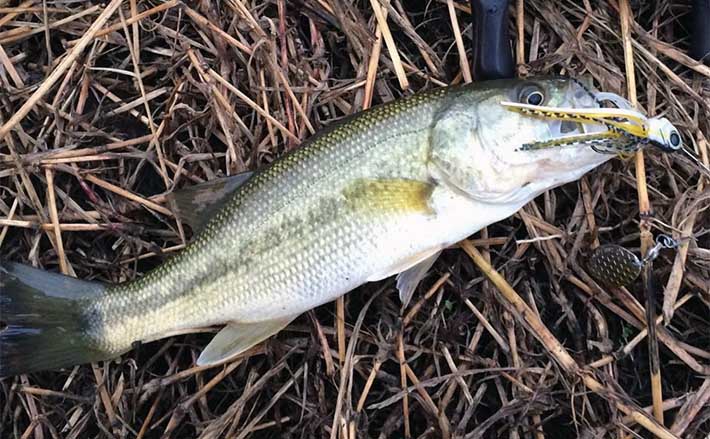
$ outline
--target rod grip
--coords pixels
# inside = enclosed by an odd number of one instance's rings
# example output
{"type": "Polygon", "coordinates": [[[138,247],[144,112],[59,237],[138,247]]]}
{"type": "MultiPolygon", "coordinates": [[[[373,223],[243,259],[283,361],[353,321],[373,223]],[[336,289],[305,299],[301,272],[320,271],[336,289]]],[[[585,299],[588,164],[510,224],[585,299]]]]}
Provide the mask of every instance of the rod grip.
{"type": "Polygon", "coordinates": [[[475,80],[484,80],[511,78],[515,75],[512,58],[512,52],[508,30],[508,0],[471,0],[473,24],[473,68],[475,80]]]}
{"type": "Polygon", "coordinates": [[[710,62],[710,0],[694,0],[691,12],[693,16],[693,27],[691,39],[690,55],[697,60],[704,60],[706,64],[710,62]]]}

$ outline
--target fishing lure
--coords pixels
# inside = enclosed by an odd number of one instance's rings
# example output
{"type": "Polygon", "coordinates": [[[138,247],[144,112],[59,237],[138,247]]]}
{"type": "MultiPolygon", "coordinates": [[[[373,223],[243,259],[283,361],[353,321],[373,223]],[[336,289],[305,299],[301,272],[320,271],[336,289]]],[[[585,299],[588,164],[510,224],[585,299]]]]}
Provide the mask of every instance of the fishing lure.
{"type": "Polygon", "coordinates": [[[597,152],[613,154],[626,154],[634,152],[646,144],[652,145],[667,153],[681,153],[691,160],[699,170],[710,176],[710,168],[684,146],[681,135],[669,120],[663,117],[649,117],[633,109],[628,101],[614,94],[601,92],[593,95],[598,102],[612,102],[618,108],[563,108],[517,102],[500,102],[503,106],[510,110],[534,117],[580,123],[597,123],[605,126],[608,131],[583,134],[524,144],[521,150],[538,150],[555,147],[576,146],[589,146],[597,152]]]}
{"type": "Polygon", "coordinates": [[[630,285],[637,279],[645,265],[656,259],[662,249],[676,249],[680,242],[667,235],[662,234],[657,236],[655,244],[642,259],[628,249],[615,244],[608,244],[602,245],[593,250],[587,262],[589,273],[595,281],[607,287],[626,287],[630,285]]]}

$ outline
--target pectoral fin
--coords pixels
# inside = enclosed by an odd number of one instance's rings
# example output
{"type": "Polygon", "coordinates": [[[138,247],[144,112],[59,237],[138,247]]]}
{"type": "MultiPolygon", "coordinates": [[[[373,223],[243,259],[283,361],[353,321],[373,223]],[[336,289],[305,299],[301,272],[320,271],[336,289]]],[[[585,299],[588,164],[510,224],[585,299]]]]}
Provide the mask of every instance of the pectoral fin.
{"type": "Polygon", "coordinates": [[[427,182],[405,179],[358,179],[344,189],[343,193],[351,208],[370,211],[374,214],[386,212],[409,212],[427,214],[434,214],[429,202],[435,185],[427,182]]]}
{"type": "Polygon", "coordinates": [[[247,181],[253,174],[253,172],[246,172],[209,181],[175,191],[168,195],[168,199],[173,203],[177,215],[180,220],[188,224],[194,232],[200,231],[207,222],[220,207],[224,204],[231,194],[247,181]]]}
{"type": "Polygon", "coordinates": [[[270,320],[259,322],[248,323],[232,322],[225,327],[214,337],[201,354],[197,360],[197,366],[213,365],[224,362],[248,349],[278,332],[288,325],[296,316],[290,316],[282,319],[270,320]]]}
{"type": "MultiPolygon", "coordinates": [[[[416,267],[420,264],[423,264],[431,258],[432,260],[427,267],[422,266],[421,271],[425,272],[418,278],[417,283],[422,278],[441,252],[441,248],[435,248],[419,253],[413,255],[397,262],[396,264],[387,267],[380,271],[373,274],[367,278],[367,282],[375,282],[397,274],[404,275],[405,272],[416,267]]],[[[398,277],[398,289],[399,287],[399,275],[398,277]]],[[[412,288],[412,289],[416,288],[416,283],[412,288]]],[[[404,296],[400,291],[400,297],[404,296]]]]}
{"type": "Polygon", "coordinates": [[[441,253],[441,251],[437,251],[437,252],[398,274],[397,279],[397,286],[401,302],[403,307],[406,307],[410,301],[416,288],[420,282],[426,275],[429,270],[437,259],[441,253]]]}

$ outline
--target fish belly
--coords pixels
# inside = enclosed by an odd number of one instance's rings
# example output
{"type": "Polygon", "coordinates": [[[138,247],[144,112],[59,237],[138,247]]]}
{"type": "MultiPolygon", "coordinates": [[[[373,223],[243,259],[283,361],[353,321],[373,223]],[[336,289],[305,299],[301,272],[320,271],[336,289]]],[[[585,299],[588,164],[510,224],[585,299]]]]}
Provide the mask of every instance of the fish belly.
{"type": "Polygon", "coordinates": [[[280,234],[276,225],[267,232],[282,239],[270,239],[268,247],[257,243],[267,238],[256,236],[251,245],[246,244],[243,269],[229,272],[213,285],[207,295],[219,298],[220,319],[247,322],[276,319],[299,314],[336,298],[369,281],[376,281],[403,271],[434,253],[455,243],[489,224],[513,214],[521,206],[503,205],[487,205],[473,200],[457,191],[442,185],[435,188],[430,201],[433,210],[428,213],[391,214],[379,216],[358,215],[333,205],[326,211],[316,214],[314,208],[301,210],[298,227],[294,227],[294,220],[281,222],[288,224],[291,229],[280,234]],[[231,291],[232,295],[225,295],[224,291],[231,291]]]}

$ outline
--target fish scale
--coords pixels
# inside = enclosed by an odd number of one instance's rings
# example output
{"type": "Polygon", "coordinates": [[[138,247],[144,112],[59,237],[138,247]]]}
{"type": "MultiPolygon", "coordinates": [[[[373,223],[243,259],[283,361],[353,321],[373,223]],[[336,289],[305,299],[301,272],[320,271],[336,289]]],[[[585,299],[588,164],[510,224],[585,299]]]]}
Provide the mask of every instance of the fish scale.
{"type": "Polygon", "coordinates": [[[350,259],[357,255],[363,258],[378,250],[376,243],[383,239],[388,229],[370,221],[370,215],[355,215],[344,212],[339,191],[355,179],[374,178],[397,178],[426,179],[426,130],[441,98],[448,90],[443,89],[368,111],[349,122],[322,133],[251,179],[208,224],[203,232],[179,254],[138,280],[111,288],[103,301],[96,303],[102,349],[115,350],[126,345],[128,340],[150,339],[165,331],[210,325],[234,319],[245,321],[274,317],[266,309],[276,303],[285,303],[285,295],[304,304],[295,310],[289,307],[288,314],[300,312],[330,300],[363,281],[361,273],[369,270],[366,263],[354,271],[350,259]],[[340,271],[356,273],[343,283],[337,281],[340,271]],[[312,258],[299,257],[306,252],[311,252],[312,258]],[[339,287],[332,293],[334,281],[339,287]]]}
{"type": "MultiPolygon", "coordinates": [[[[0,311],[8,326],[1,333],[0,377],[112,358],[131,349],[136,342],[146,342],[210,325],[225,325],[201,353],[197,365],[222,363],[286,327],[298,314],[332,300],[365,283],[396,275],[400,297],[405,305],[441,251],[494,222],[507,218],[545,191],[576,179],[614,157],[589,147],[589,138],[609,138],[608,120],[581,120],[563,133],[560,122],[509,110],[505,103],[529,103],[530,96],[558,113],[602,113],[594,94],[576,81],[562,78],[535,78],[527,80],[503,80],[443,88],[401,99],[346,118],[319,132],[299,147],[250,177],[242,175],[193,187],[172,195],[177,215],[184,218],[195,232],[194,241],[154,270],[134,280],[116,285],[96,284],[0,261],[0,311]],[[555,146],[561,136],[573,139],[564,147],[555,146]],[[522,146],[538,143],[550,146],[527,150],[522,146]]],[[[665,123],[653,132],[663,139],[675,128],[665,123]]],[[[628,118],[643,119],[626,109],[628,118]]]]}

